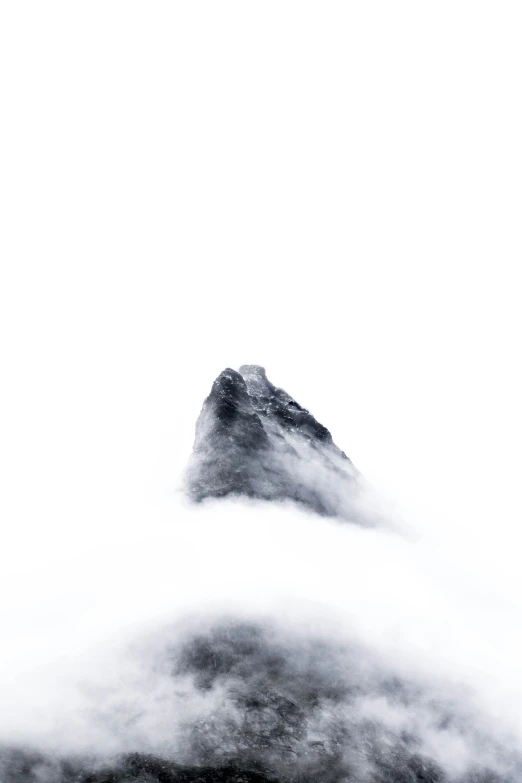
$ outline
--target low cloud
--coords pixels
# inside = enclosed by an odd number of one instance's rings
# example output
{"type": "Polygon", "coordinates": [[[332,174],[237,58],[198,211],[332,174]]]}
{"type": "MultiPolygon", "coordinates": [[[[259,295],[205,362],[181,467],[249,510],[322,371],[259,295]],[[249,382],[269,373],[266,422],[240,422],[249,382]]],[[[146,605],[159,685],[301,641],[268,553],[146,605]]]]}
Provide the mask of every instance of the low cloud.
{"type": "MultiPolygon", "coordinates": [[[[263,630],[296,668],[301,660],[308,677],[318,672],[318,644],[337,675],[336,687],[367,667],[357,697],[329,699],[309,717],[303,742],[327,742],[335,726],[379,725],[394,738],[415,734],[421,751],[454,776],[477,764],[500,769],[501,756],[508,767],[521,749],[522,728],[517,709],[522,693],[517,648],[509,643],[521,609],[518,597],[488,591],[488,582],[470,584],[430,537],[411,539],[382,528],[366,529],[305,513],[293,505],[235,500],[209,501],[193,507],[180,497],[162,505],[124,511],[110,526],[102,515],[85,532],[79,558],[73,558],[61,527],[49,528],[22,563],[23,537],[13,544],[19,555],[3,572],[3,589],[13,597],[1,616],[0,741],[3,745],[21,744],[53,753],[110,755],[138,750],[180,757],[199,721],[214,721],[217,728],[224,715],[238,713],[231,680],[223,677],[206,690],[198,687],[192,670],[173,672],[171,663],[190,640],[232,621],[263,630]],[[381,684],[394,678],[407,690],[399,698],[382,691],[381,684]]],[[[453,536],[453,551],[463,551],[466,542],[453,536]]]]}

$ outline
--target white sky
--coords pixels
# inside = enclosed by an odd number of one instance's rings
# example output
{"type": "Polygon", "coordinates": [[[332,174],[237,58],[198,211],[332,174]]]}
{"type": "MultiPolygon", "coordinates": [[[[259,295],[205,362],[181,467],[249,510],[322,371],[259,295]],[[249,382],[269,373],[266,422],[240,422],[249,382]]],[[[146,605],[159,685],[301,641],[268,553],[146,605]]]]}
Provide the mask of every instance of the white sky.
{"type": "Polygon", "coordinates": [[[423,502],[431,488],[449,504],[462,493],[493,503],[511,493],[520,471],[519,287],[522,160],[521,57],[522,13],[518,2],[361,3],[5,2],[0,19],[2,258],[1,305],[4,477],[20,503],[42,508],[63,481],[83,495],[139,459],[138,475],[159,456],[159,445],[175,450],[181,466],[190,447],[194,420],[212,380],[224,366],[258,362],[332,430],[336,440],[370,478],[402,500],[423,502]]]}
{"type": "Polygon", "coordinates": [[[519,2],[132,2],[7,2],[0,9],[0,190],[2,225],[0,237],[1,429],[4,558],[12,567],[29,552],[35,558],[48,531],[68,529],[69,538],[51,537],[52,547],[64,547],[94,519],[121,524],[123,505],[161,502],[173,492],[191,447],[196,416],[215,376],[224,367],[256,362],[322,421],[363,473],[425,530],[457,530],[477,571],[491,569],[507,590],[517,592],[520,518],[520,298],[522,143],[522,11],[519,2]]]}

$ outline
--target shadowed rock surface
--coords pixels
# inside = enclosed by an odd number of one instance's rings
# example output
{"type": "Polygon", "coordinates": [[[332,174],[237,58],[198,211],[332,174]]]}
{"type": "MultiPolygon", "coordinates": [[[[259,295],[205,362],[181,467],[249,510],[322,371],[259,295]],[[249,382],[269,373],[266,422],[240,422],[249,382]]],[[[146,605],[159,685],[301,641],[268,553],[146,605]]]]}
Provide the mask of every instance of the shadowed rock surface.
{"type": "Polygon", "coordinates": [[[338,517],[366,525],[376,523],[364,510],[360,502],[363,488],[362,478],[349,459],[335,444],[329,431],[282,389],[275,387],[267,378],[264,368],[256,365],[243,365],[238,372],[227,367],[217,378],[198,418],[193,452],[187,473],[187,483],[190,496],[196,501],[233,495],[240,495],[270,501],[293,501],[320,515],[338,517]]]}
{"type": "MultiPolygon", "coordinates": [[[[358,644],[342,645],[323,639],[297,635],[266,625],[227,620],[213,625],[208,630],[186,633],[166,630],[158,647],[154,641],[154,666],[166,671],[179,688],[192,684],[188,699],[199,693],[201,706],[170,739],[168,751],[132,752],[110,757],[65,757],[23,748],[0,749],[0,780],[4,783],[264,783],[498,783],[514,783],[522,779],[521,761],[488,736],[480,717],[471,712],[462,693],[440,689],[440,683],[426,685],[391,670],[358,644]],[[461,770],[452,772],[452,753],[466,757],[461,770]]],[[[129,715],[117,715],[123,726],[129,715]]]]}

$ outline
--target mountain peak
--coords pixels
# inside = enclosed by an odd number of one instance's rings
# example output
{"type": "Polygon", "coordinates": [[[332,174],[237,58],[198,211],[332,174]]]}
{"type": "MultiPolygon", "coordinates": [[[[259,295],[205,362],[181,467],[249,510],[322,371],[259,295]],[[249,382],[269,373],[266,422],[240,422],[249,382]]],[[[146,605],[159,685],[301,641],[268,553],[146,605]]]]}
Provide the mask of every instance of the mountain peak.
{"type": "Polygon", "coordinates": [[[238,369],[246,384],[250,394],[261,396],[268,396],[274,387],[268,380],[265,368],[259,365],[243,365],[238,369]]]}
{"type": "Polygon", "coordinates": [[[187,474],[188,493],[194,500],[231,495],[242,495],[263,500],[295,502],[318,514],[342,518],[366,524],[357,505],[360,476],[346,455],[336,446],[328,429],[286,392],[269,381],[264,366],[245,364],[237,371],[227,367],[215,380],[197,421],[194,447],[187,474]]]}
{"type": "Polygon", "coordinates": [[[242,413],[246,412],[250,406],[250,399],[245,381],[240,373],[230,368],[225,368],[214,381],[209,398],[213,401],[214,407],[214,412],[217,418],[223,420],[232,420],[242,413]]]}

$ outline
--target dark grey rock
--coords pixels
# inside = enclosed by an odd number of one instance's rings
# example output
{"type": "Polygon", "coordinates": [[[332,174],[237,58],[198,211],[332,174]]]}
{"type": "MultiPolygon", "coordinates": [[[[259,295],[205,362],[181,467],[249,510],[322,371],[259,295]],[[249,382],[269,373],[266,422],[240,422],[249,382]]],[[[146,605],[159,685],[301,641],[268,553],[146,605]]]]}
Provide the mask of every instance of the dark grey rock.
{"type": "Polygon", "coordinates": [[[194,501],[235,495],[271,501],[292,501],[320,515],[336,517],[366,525],[374,524],[376,520],[364,508],[364,481],[344,452],[336,446],[329,431],[282,389],[275,387],[267,378],[264,368],[256,365],[243,365],[238,372],[229,368],[224,370],[215,381],[198,418],[193,452],[187,472],[187,489],[194,501]]]}
{"type": "Polygon", "coordinates": [[[205,710],[189,719],[168,753],[131,752],[112,758],[60,758],[25,748],[0,749],[0,779],[2,783],[237,783],[515,783],[522,779],[521,760],[489,735],[462,695],[439,688],[437,683],[428,684],[395,672],[362,646],[300,635],[264,624],[226,620],[203,630],[180,634],[180,629],[165,630],[158,648],[153,644],[155,665],[179,683],[192,682],[196,692],[207,695],[205,710]],[[427,738],[437,746],[451,748],[450,736],[465,749],[469,758],[466,769],[456,775],[448,771],[442,751],[434,758],[426,744],[427,738]],[[382,711],[370,709],[377,701],[382,711]]]}

